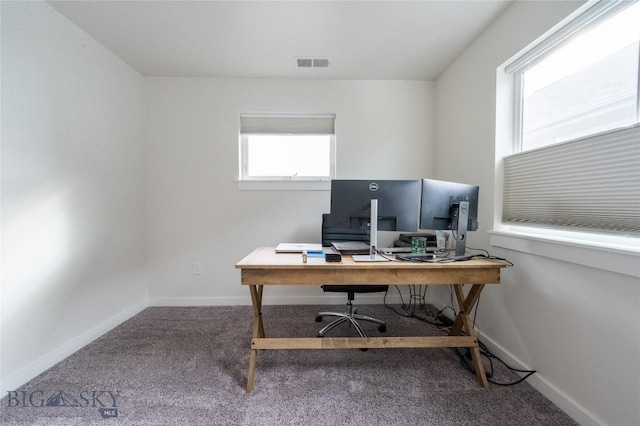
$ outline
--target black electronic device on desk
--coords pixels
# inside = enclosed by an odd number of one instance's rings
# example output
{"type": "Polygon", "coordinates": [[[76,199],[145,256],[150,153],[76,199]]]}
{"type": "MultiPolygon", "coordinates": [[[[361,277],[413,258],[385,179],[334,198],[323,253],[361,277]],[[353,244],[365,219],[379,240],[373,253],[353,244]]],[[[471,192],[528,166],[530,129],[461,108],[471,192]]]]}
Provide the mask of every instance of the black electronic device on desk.
{"type": "Polygon", "coordinates": [[[422,237],[426,238],[427,243],[427,247],[436,247],[437,245],[436,234],[430,232],[426,233],[400,233],[399,238],[395,243],[399,246],[406,246],[411,247],[413,239],[417,237],[422,237]]]}
{"type": "Polygon", "coordinates": [[[340,253],[332,252],[326,252],[325,255],[325,261],[328,262],[341,262],[342,260],[342,256],[340,253]]]}
{"type": "Polygon", "coordinates": [[[400,254],[396,255],[396,259],[402,261],[418,262],[441,263],[445,263],[449,262],[469,260],[473,259],[473,256],[440,256],[434,252],[429,252],[427,253],[412,253],[400,254]]]}

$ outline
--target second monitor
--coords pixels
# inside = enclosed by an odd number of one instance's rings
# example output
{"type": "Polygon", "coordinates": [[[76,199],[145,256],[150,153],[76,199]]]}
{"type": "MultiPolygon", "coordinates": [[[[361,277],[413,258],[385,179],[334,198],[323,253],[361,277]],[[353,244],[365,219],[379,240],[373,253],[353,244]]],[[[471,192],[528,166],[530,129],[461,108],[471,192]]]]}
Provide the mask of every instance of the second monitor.
{"type": "Polygon", "coordinates": [[[456,257],[465,257],[466,241],[466,231],[475,231],[478,227],[477,217],[478,213],[479,187],[474,185],[428,179],[423,179],[422,184],[420,223],[420,228],[434,230],[454,230],[456,242],[456,257]]]}

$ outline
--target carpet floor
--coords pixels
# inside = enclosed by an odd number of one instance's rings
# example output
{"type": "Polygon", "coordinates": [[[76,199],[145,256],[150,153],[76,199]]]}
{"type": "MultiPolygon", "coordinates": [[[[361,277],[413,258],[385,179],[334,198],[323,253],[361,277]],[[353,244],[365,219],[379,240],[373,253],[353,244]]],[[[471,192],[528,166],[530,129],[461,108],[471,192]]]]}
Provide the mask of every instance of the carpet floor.
{"type": "MultiPolygon", "coordinates": [[[[245,388],[250,348],[252,308],[248,306],[230,307],[160,307],[148,308],[16,390],[8,392],[0,402],[0,425],[384,425],[573,425],[577,424],[526,382],[511,386],[490,385],[487,390],[480,387],[474,374],[464,369],[456,352],[446,348],[406,349],[259,351],[253,392],[246,395],[245,388]]],[[[265,333],[270,337],[314,337],[321,325],[314,320],[320,310],[341,310],[342,306],[264,306],[265,333]]],[[[388,321],[386,336],[443,334],[438,328],[413,318],[403,317],[382,305],[360,306],[360,312],[388,321]]],[[[520,377],[495,361],[492,381],[504,383],[515,381],[520,377]]],[[[355,330],[344,324],[329,332],[330,336],[355,336],[355,330]]],[[[369,336],[380,335],[375,325],[365,323],[363,327],[369,336]]]]}

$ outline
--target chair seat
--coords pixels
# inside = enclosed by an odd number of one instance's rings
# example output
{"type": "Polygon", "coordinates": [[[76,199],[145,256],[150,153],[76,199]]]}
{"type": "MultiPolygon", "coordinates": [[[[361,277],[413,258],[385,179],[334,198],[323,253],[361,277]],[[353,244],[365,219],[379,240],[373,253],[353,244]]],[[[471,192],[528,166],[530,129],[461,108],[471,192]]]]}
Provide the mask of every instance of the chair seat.
{"type": "MultiPolygon", "coordinates": [[[[324,316],[333,317],[337,317],[337,319],[319,331],[318,336],[322,337],[325,333],[338,325],[346,322],[352,325],[361,337],[367,337],[362,328],[356,320],[366,321],[378,324],[378,329],[381,333],[386,331],[386,322],[371,317],[357,314],[352,304],[356,293],[369,293],[384,292],[388,291],[389,285],[322,285],[323,292],[334,292],[347,293],[347,304],[345,313],[329,312],[321,312],[316,318],[316,322],[321,322],[324,316]]],[[[322,242],[323,246],[327,247],[331,246],[332,241],[364,241],[369,242],[369,238],[368,233],[351,230],[331,228],[328,214],[323,214],[322,219],[322,242]]]]}
{"type": "Polygon", "coordinates": [[[388,290],[388,285],[324,285],[320,287],[322,287],[323,291],[328,292],[339,292],[348,293],[352,292],[357,293],[365,293],[384,292],[388,290]]]}

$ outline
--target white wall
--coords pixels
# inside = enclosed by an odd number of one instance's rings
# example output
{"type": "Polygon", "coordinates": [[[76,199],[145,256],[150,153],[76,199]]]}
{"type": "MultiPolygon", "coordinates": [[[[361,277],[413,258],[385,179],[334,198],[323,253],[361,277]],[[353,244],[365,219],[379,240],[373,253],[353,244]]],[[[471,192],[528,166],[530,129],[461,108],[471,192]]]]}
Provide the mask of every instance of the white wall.
{"type": "MultiPolygon", "coordinates": [[[[579,2],[516,2],[435,84],[427,82],[149,78],[145,80],[43,2],[2,2],[2,172],[2,262],[1,363],[2,391],[12,389],[147,305],[146,245],[150,304],[223,304],[250,303],[233,265],[254,247],[289,240],[319,241],[319,215],[329,209],[328,191],[244,191],[237,188],[238,117],[241,112],[279,111],[334,112],[338,118],[338,178],[418,178],[431,176],[481,185],[480,231],[469,234],[471,246],[489,247],[488,231],[493,219],[496,67],[575,9],[579,2]],[[203,275],[192,276],[192,262],[202,262],[203,275]],[[149,119],[145,123],[145,100],[149,119]]],[[[517,252],[491,248],[492,253],[510,258],[517,266],[504,272],[502,285],[487,288],[480,303],[478,326],[484,337],[512,360],[539,372],[531,382],[583,424],[638,424],[640,389],[637,361],[640,357],[640,291],[635,278],[517,252]]],[[[286,288],[267,291],[264,303],[303,303],[324,300],[320,290],[286,288]]],[[[449,296],[434,291],[435,299],[446,305],[449,296]]]]}
{"type": "Polygon", "coordinates": [[[145,265],[144,152],[145,103],[143,78],[44,2],[3,2],[2,6],[2,140],[2,266],[1,364],[2,392],[15,388],[146,306],[147,288],[145,265]]]}
{"type": "MultiPolygon", "coordinates": [[[[636,278],[630,276],[490,246],[488,231],[492,228],[494,213],[494,186],[496,123],[496,68],[578,8],[582,2],[517,2],[441,76],[437,83],[437,142],[436,151],[437,177],[446,179],[480,184],[480,231],[469,234],[470,245],[488,248],[492,253],[510,259],[516,266],[504,271],[501,286],[488,286],[481,298],[477,320],[482,337],[513,361],[539,372],[529,381],[582,424],[640,425],[640,370],[638,362],[640,358],[640,287],[636,278]]],[[[435,293],[435,297],[443,304],[448,304],[448,295],[435,293]]],[[[512,107],[509,103],[498,108],[512,107]]]]}
{"type": "MultiPolygon", "coordinates": [[[[433,175],[434,117],[434,83],[401,81],[278,80],[148,78],[149,131],[147,193],[148,254],[150,273],[150,304],[249,304],[248,290],[240,285],[239,273],[234,268],[234,264],[256,247],[298,241],[320,242],[321,214],[329,211],[329,191],[246,191],[237,188],[239,115],[243,112],[315,112],[336,114],[337,140],[337,178],[360,178],[415,179],[433,175]],[[193,276],[192,262],[202,263],[202,275],[193,276]]],[[[306,303],[324,295],[319,288],[283,288],[271,288],[265,292],[265,303],[306,303]]]]}

